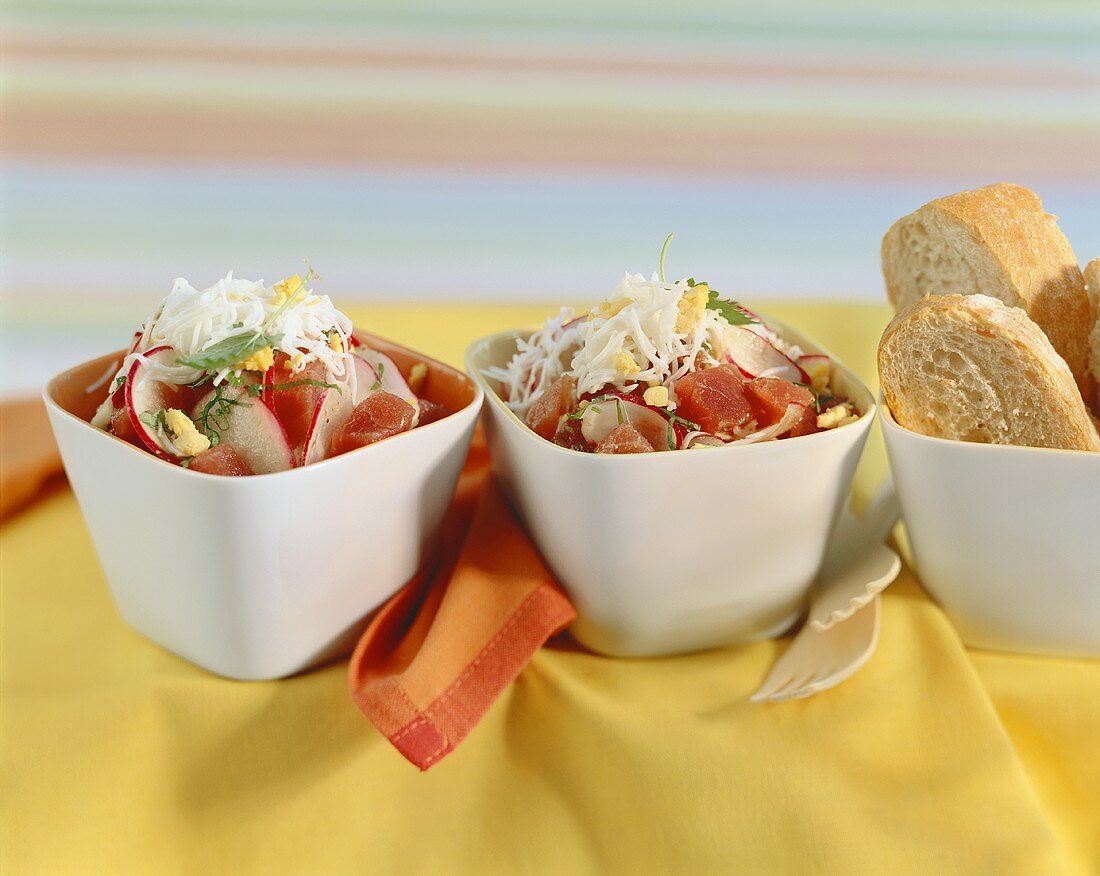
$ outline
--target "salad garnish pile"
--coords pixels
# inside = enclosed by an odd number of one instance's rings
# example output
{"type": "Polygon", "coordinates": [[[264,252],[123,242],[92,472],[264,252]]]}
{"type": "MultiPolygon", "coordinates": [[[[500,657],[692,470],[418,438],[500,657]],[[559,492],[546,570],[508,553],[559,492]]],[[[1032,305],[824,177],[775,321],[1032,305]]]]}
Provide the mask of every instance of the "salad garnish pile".
{"type": "Polygon", "coordinates": [[[843,426],[860,418],[854,403],[833,390],[831,363],[826,355],[805,353],[776,334],[756,315],[694,277],[667,282],[663,265],[671,234],[660,251],[659,271],[648,280],[641,274],[626,274],[609,296],[584,315],[566,307],[531,336],[517,339],[517,350],[506,366],[487,369],[485,375],[499,382],[501,399],[535,432],[561,446],[580,451],[619,454],[714,447],[796,437],[843,426]]]}
{"type": "Polygon", "coordinates": [[[418,363],[404,376],[391,358],[356,339],[350,319],[309,286],[316,276],[311,269],[304,278],[297,274],[271,286],[228,276],[201,292],[180,278],[135,334],[131,348],[109,383],[106,395],[91,423],[161,458],[193,470],[226,475],[263,474],[309,464],[409,430],[443,415],[443,408],[417,396],[427,376],[427,367],[418,363]]]}

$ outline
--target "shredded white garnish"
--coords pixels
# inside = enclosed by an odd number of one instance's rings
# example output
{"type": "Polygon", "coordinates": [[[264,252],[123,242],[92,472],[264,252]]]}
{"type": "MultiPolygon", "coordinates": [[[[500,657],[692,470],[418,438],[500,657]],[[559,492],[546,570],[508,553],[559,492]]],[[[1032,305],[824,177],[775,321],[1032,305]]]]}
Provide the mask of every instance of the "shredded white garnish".
{"type": "Polygon", "coordinates": [[[209,372],[218,386],[231,374],[240,374],[245,363],[237,363],[211,371],[145,359],[145,354],[158,347],[171,346],[181,358],[200,353],[231,337],[259,333],[280,338],[271,346],[271,352],[282,351],[290,357],[292,367],[287,376],[300,372],[313,361],[323,362],[330,382],[349,386],[354,394],[355,373],[350,352],[351,320],[334,306],[328,296],[314,294],[298,277],[270,287],[261,282],[235,279],[231,272],[208,289],[198,291],[182,278],[176,280],[170,294],[157,305],[145,323],[134,351],[125,358],[115,377],[127,374],[135,360],[146,360],[149,366],[148,378],[171,384],[190,384],[209,372]]]}
{"type": "Polygon", "coordinates": [[[487,377],[500,381],[502,388],[502,396],[513,411],[522,415],[552,382],[566,372],[566,365],[579,341],[581,324],[572,308],[563,308],[556,316],[548,320],[543,327],[528,338],[517,338],[517,351],[505,367],[492,367],[484,371],[487,377]]]}
{"type": "Polygon", "coordinates": [[[570,369],[578,381],[578,393],[596,392],[609,385],[628,392],[641,385],[662,385],[669,388],[676,379],[697,368],[719,364],[724,345],[724,336],[728,323],[718,312],[706,308],[707,287],[693,287],[685,280],[663,283],[654,275],[649,281],[641,274],[626,274],[609,297],[596,308],[582,325],[581,334],[582,345],[573,358],[570,369]]]}

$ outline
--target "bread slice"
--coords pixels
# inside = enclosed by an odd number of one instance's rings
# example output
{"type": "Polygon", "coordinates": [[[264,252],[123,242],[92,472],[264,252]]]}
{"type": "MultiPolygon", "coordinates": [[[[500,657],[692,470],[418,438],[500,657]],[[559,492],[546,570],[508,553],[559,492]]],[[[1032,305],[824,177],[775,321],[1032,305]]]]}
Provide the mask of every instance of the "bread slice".
{"type": "Polygon", "coordinates": [[[1022,309],[1007,307],[1000,300],[984,295],[927,296],[900,311],[886,328],[878,352],[878,367],[884,398],[897,422],[908,429],[936,437],[975,442],[1100,451],[1100,438],[1065,362],[1057,353],[1046,336],[1022,309]]]}
{"type": "Polygon", "coordinates": [[[1089,337],[1089,365],[1091,373],[1097,385],[1097,398],[1093,409],[1100,414],[1100,258],[1091,261],[1087,264],[1083,272],[1087,293],[1092,311],[1092,328],[1089,337]]]}
{"type": "Polygon", "coordinates": [[[1085,401],[1092,404],[1096,390],[1094,378],[1088,367],[1088,338],[1092,322],[1082,274],[1071,246],[1056,224],[1056,217],[1045,213],[1039,197],[1024,187],[1001,183],[935,200],[893,224],[882,241],[882,265],[889,299],[898,310],[929,294],[986,294],[1012,307],[1021,307],[1040,326],[1070,369],[1085,401]]]}

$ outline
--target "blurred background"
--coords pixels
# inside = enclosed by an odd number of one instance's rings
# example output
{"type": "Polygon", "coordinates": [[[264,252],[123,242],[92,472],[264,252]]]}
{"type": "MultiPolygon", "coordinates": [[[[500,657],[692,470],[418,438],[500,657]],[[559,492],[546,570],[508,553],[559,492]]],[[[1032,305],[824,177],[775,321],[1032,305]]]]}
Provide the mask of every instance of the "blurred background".
{"type": "Polygon", "coordinates": [[[205,287],[227,272],[272,281],[300,270],[306,257],[324,279],[319,288],[343,305],[420,304],[429,320],[437,303],[590,301],[612,288],[624,270],[652,271],[665,233],[675,230],[669,273],[702,277],[751,303],[779,298],[881,301],[878,242],[891,221],[936,196],[1002,179],[1032,186],[1056,215],[1082,261],[1100,254],[1100,3],[931,0],[737,3],[700,0],[652,5],[584,0],[493,0],[441,6],[411,0],[5,0],[0,45],[3,159],[0,226],[0,374],[6,394],[31,390],[59,368],[120,346],[177,275],[205,287]]]}

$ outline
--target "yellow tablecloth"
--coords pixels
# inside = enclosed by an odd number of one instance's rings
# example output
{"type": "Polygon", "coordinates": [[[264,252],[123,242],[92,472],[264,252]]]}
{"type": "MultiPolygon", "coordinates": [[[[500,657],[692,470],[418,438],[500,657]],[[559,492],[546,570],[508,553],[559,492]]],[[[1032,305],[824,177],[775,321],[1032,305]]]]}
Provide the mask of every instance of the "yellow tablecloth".
{"type": "MultiPolygon", "coordinates": [[[[742,872],[1035,874],[1100,872],[1100,663],[967,652],[947,621],[906,572],[886,595],[880,650],[863,672],[830,693],[782,706],[754,706],[746,700],[785,643],[770,642],[663,660],[612,660],[580,652],[543,650],[454,755],[424,775],[408,764],[361,718],[346,694],[343,664],[276,683],[239,683],[214,678],[144,641],[117,618],[75,501],[62,491],[0,528],[3,812],[0,869],[5,873],[291,873],[742,872]]],[[[545,308],[377,308],[359,316],[371,329],[458,363],[465,344],[478,334],[538,319],[545,308]]],[[[819,339],[869,379],[884,307],[794,304],[768,310],[819,339]]],[[[881,474],[885,456],[876,435],[859,478],[864,490],[881,474]]]]}

